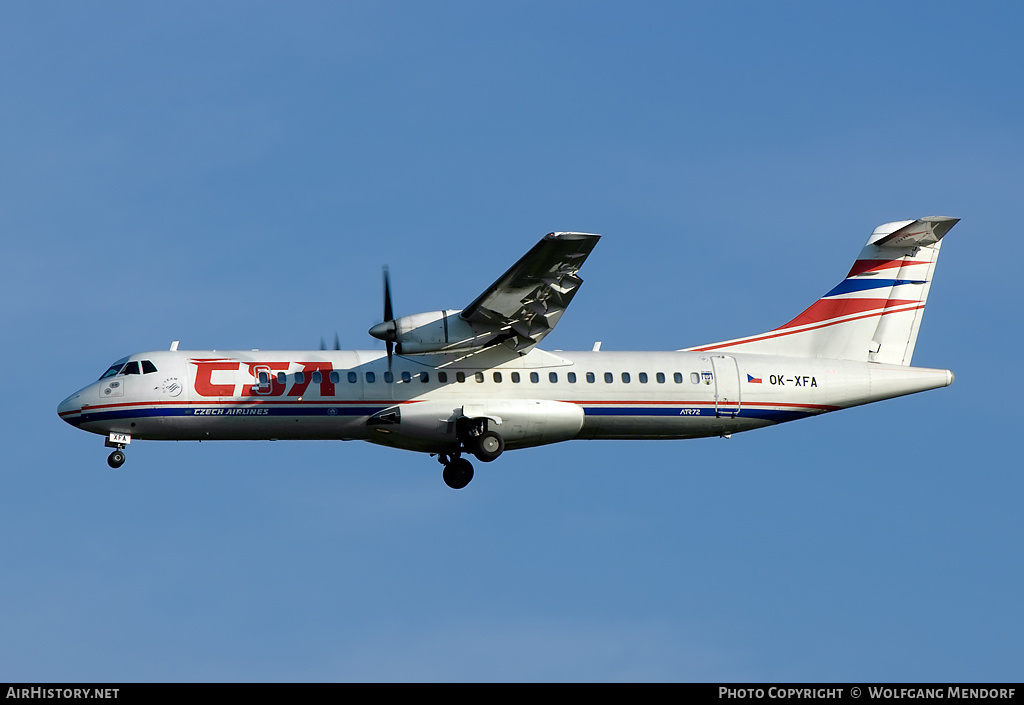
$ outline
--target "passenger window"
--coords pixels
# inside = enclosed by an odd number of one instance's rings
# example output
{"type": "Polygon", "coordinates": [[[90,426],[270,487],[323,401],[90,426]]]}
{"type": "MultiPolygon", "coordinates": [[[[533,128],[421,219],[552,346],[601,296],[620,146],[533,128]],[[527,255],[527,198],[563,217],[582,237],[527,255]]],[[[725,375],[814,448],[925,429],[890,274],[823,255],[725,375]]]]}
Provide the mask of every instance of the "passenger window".
{"type": "Polygon", "coordinates": [[[401,374],[401,378],[402,382],[407,383],[411,382],[411,373],[407,371],[403,371],[401,374]]]}
{"type": "Polygon", "coordinates": [[[499,372],[494,372],[493,375],[493,379],[495,383],[501,383],[502,381],[502,374],[499,372]]]}
{"type": "Polygon", "coordinates": [[[358,379],[357,373],[353,371],[349,371],[347,374],[347,379],[349,383],[356,383],[358,379]]]}
{"type": "Polygon", "coordinates": [[[557,383],[558,379],[558,376],[556,372],[550,372],[549,375],[549,382],[553,383],[557,383]]]}
{"type": "Polygon", "coordinates": [[[287,380],[287,376],[285,372],[279,372],[277,375],[277,379],[279,384],[286,384],[287,380]]]}
{"type": "Polygon", "coordinates": [[[683,379],[681,373],[677,372],[673,375],[674,382],[678,384],[682,383],[683,379]]]}
{"type": "Polygon", "coordinates": [[[456,381],[459,383],[464,383],[465,381],[465,373],[461,371],[457,372],[456,373],[456,381]]]}
{"type": "Polygon", "coordinates": [[[312,383],[317,384],[322,384],[322,373],[318,370],[313,372],[311,377],[312,383]]]}
{"type": "Polygon", "coordinates": [[[295,383],[300,385],[305,383],[305,377],[304,373],[300,371],[295,373],[295,383]]]}
{"type": "Polygon", "coordinates": [[[586,381],[589,383],[593,383],[596,381],[595,374],[592,372],[587,372],[586,375],[586,381]]]}
{"type": "Polygon", "coordinates": [[[666,378],[664,373],[660,372],[659,372],[657,373],[656,374],[656,381],[660,384],[662,384],[666,382],[666,378]]]}
{"type": "Polygon", "coordinates": [[[629,383],[630,381],[630,374],[627,372],[623,372],[621,375],[622,382],[625,383],[629,383]]]}
{"type": "Polygon", "coordinates": [[[375,383],[375,373],[371,371],[370,372],[366,372],[365,377],[366,382],[369,383],[375,383]]]}
{"type": "Polygon", "coordinates": [[[420,379],[422,383],[426,383],[429,382],[429,374],[425,371],[420,373],[420,379]]]}
{"type": "Polygon", "coordinates": [[[539,374],[536,372],[531,372],[530,375],[530,379],[531,383],[538,383],[539,381],[539,374]]]}
{"type": "Polygon", "coordinates": [[[340,376],[339,372],[335,371],[331,371],[329,375],[329,379],[332,384],[340,384],[340,376]]]}
{"type": "Polygon", "coordinates": [[[511,381],[514,383],[519,383],[520,381],[520,375],[518,372],[515,372],[511,373],[511,381]]]}
{"type": "Polygon", "coordinates": [[[567,381],[570,383],[576,383],[577,379],[576,377],[576,373],[572,372],[568,372],[570,373],[567,373],[567,381]]]}
{"type": "Polygon", "coordinates": [[[136,375],[140,374],[138,361],[134,361],[127,363],[121,372],[121,374],[126,375],[136,375]]]}
{"type": "Polygon", "coordinates": [[[643,372],[642,372],[638,374],[638,381],[643,384],[646,384],[648,381],[648,377],[647,373],[643,372]]]}
{"type": "Polygon", "coordinates": [[[613,374],[609,372],[605,372],[604,377],[605,383],[612,383],[613,381],[613,374]]]}
{"type": "Polygon", "coordinates": [[[690,375],[691,382],[694,384],[699,384],[701,379],[700,375],[696,372],[692,372],[690,375]]]}
{"type": "Polygon", "coordinates": [[[447,383],[448,379],[447,373],[443,371],[439,371],[441,372],[438,372],[438,379],[439,383],[447,383]]]}
{"type": "Polygon", "coordinates": [[[155,366],[150,360],[145,360],[141,362],[143,374],[148,374],[157,372],[157,368],[155,366]]]}
{"type": "Polygon", "coordinates": [[[386,371],[383,378],[385,383],[391,384],[394,380],[394,377],[391,371],[386,371]]]}
{"type": "Polygon", "coordinates": [[[475,378],[476,382],[480,383],[484,382],[484,373],[482,372],[479,372],[475,373],[475,378]]]}
{"type": "Polygon", "coordinates": [[[269,376],[268,372],[264,371],[260,371],[258,374],[258,382],[260,387],[266,387],[270,384],[269,376]]]}

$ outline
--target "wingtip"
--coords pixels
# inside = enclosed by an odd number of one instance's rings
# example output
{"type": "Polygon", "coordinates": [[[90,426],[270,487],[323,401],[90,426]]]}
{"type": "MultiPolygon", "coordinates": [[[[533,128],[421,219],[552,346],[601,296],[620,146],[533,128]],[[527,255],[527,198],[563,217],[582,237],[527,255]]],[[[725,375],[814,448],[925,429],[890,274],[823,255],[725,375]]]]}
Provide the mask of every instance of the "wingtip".
{"type": "Polygon", "coordinates": [[[545,236],[548,239],[581,240],[592,239],[596,239],[602,236],[599,234],[580,232],[552,232],[545,236]]]}

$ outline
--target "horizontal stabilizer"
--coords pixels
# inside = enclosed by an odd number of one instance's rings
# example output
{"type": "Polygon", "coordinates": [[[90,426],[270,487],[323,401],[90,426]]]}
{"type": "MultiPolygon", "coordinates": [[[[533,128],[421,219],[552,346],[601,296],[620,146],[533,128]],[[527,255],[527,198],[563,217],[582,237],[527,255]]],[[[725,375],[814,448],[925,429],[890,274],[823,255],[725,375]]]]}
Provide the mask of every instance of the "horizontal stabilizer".
{"type": "Polygon", "coordinates": [[[875,229],[867,244],[878,247],[905,249],[932,245],[938,242],[960,219],[941,216],[930,216],[912,221],[904,221],[886,224],[875,229]],[[895,230],[890,230],[894,226],[902,226],[895,230]]]}

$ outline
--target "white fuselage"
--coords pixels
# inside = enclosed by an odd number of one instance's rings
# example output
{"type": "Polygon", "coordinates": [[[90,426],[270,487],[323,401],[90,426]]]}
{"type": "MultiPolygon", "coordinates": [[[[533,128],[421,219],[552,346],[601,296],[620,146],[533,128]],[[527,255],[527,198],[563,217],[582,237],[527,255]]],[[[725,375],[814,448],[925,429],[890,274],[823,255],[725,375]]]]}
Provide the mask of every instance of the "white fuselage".
{"type": "Polygon", "coordinates": [[[430,356],[395,356],[389,374],[387,358],[379,351],[159,351],[130,356],[141,363],[137,373],[108,376],[70,396],[58,407],[61,418],[81,429],[100,434],[128,434],[134,439],[173,440],[284,439],[329,439],[362,440],[419,451],[446,452],[456,445],[455,422],[461,416],[487,418],[503,434],[507,448],[519,448],[572,439],[675,439],[725,435],[948,385],[953,374],[945,370],[842,360],[791,358],[743,353],[681,352],[547,352],[536,349],[523,356],[490,364],[485,353],[454,363],[430,356]]]}

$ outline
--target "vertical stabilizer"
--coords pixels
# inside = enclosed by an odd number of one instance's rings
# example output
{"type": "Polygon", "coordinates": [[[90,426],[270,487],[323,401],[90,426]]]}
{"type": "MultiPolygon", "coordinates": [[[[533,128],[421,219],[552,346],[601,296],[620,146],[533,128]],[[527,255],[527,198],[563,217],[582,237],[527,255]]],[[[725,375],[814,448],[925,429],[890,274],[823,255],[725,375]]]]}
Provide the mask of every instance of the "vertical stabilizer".
{"type": "Polygon", "coordinates": [[[722,350],[789,356],[855,360],[910,365],[943,236],[959,221],[955,218],[932,216],[917,220],[888,223],[876,228],[845,279],[795,318],[782,326],[762,334],[689,349],[697,351],[722,350]]]}

